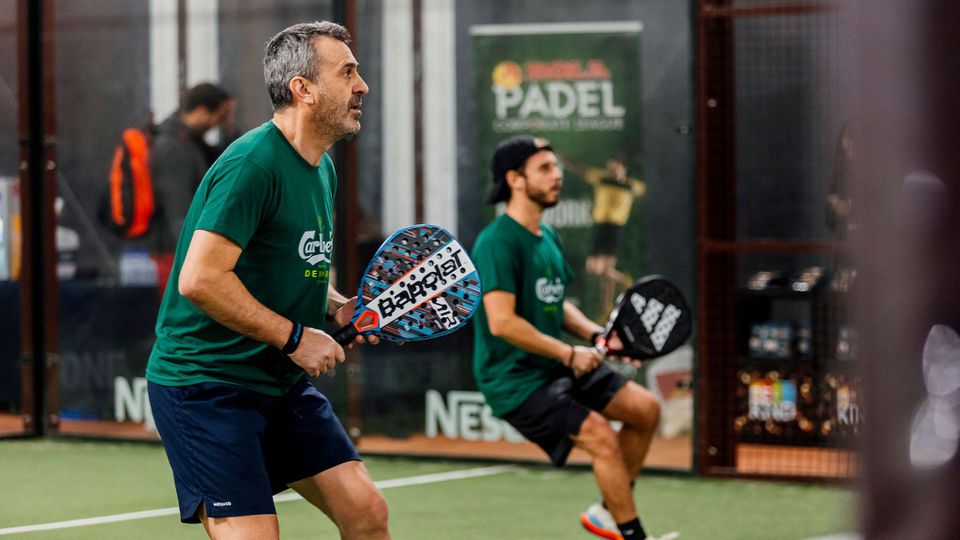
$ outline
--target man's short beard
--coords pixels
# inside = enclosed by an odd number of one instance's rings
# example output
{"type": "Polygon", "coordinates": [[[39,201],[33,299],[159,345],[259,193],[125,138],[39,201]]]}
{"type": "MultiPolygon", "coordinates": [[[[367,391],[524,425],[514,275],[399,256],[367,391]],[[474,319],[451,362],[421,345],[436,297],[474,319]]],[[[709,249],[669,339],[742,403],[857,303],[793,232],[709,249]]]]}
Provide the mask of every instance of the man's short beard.
{"type": "Polygon", "coordinates": [[[527,198],[536,203],[544,210],[551,208],[557,205],[559,201],[559,197],[551,201],[547,199],[549,193],[532,193],[528,185],[526,189],[526,194],[527,198]]]}
{"type": "Polygon", "coordinates": [[[535,201],[545,210],[554,207],[559,203],[559,198],[555,199],[555,200],[547,202],[540,200],[542,201],[535,201]]]}
{"type": "Polygon", "coordinates": [[[332,116],[330,110],[316,110],[313,115],[313,121],[315,132],[322,137],[330,137],[337,141],[344,137],[353,135],[358,133],[360,126],[358,121],[354,127],[346,127],[344,119],[341,118],[339,122],[335,121],[331,122],[332,116]]]}
{"type": "Polygon", "coordinates": [[[353,120],[349,110],[346,115],[338,115],[342,110],[339,106],[326,99],[326,94],[321,93],[319,97],[323,105],[319,105],[314,109],[312,117],[314,128],[318,135],[323,136],[329,136],[335,140],[339,140],[347,136],[355,135],[360,129],[360,122],[356,120],[354,125],[348,127],[347,122],[353,120]]]}

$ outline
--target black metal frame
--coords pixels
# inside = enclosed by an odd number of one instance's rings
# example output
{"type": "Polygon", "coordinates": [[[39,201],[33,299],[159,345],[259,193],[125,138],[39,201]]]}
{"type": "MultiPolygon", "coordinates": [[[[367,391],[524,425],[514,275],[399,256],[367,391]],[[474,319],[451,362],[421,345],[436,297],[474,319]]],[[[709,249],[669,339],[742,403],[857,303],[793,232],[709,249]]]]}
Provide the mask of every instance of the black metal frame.
{"type": "Polygon", "coordinates": [[[49,428],[55,430],[59,423],[58,408],[58,335],[56,331],[57,309],[57,282],[53,264],[56,259],[54,201],[56,186],[56,154],[52,24],[53,4],[51,0],[20,0],[17,5],[19,114],[21,209],[23,228],[21,286],[21,338],[22,410],[25,434],[43,436],[49,428]]]}
{"type": "Polygon", "coordinates": [[[737,439],[733,424],[737,408],[737,383],[735,379],[738,357],[735,326],[737,257],[745,253],[802,253],[831,252],[837,248],[832,242],[808,242],[773,240],[738,240],[737,235],[736,121],[735,85],[734,22],[738,17],[803,15],[835,10],[835,6],[829,3],[738,6],[734,0],[698,0],[697,18],[697,56],[698,116],[699,123],[697,188],[699,205],[698,258],[699,351],[696,374],[697,393],[695,466],[700,475],[812,480],[811,478],[786,475],[743,474],[737,471],[736,455],[737,439]]]}

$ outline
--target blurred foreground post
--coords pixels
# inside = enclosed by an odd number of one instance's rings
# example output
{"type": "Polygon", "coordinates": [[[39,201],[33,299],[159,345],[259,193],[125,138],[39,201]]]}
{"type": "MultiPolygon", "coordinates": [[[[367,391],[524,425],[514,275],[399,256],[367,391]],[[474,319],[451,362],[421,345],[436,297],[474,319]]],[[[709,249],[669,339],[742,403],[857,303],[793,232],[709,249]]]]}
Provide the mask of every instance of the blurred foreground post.
{"type": "Polygon", "coordinates": [[[960,533],[960,461],[956,446],[960,432],[960,342],[955,339],[960,327],[960,147],[960,5],[954,0],[857,0],[855,10],[857,93],[859,117],[856,202],[863,226],[857,239],[860,275],[857,312],[865,390],[865,432],[862,440],[863,472],[862,524],[865,538],[953,539],[960,533]]]}

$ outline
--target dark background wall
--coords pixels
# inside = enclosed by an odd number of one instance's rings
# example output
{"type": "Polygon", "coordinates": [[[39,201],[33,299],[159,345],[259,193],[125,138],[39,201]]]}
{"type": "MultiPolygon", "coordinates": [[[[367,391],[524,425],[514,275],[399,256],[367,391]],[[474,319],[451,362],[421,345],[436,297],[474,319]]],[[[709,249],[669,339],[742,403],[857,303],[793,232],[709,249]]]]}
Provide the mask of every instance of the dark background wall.
{"type": "MultiPolygon", "coordinates": [[[[16,0],[0,0],[0,177],[16,177],[18,159],[17,130],[18,123],[16,37],[16,0]]],[[[0,319],[9,330],[3,334],[8,338],[0,340],[0,358],[8,358],[8,361],[0,361],[0,411],[6,412],[20,397],[18,364],[20,356],[19,348],[10,337],[19,327],[19,304],[15,305],[0,305],[0,319]]]]}
{"type": "Polygon", "coordinates": [[[844,105],[847,83],[839,67],[840,27],[838,17],[832,13],[811,15],[742,17],[735,22],[736,91],[738,236],[742,238],[773,238],[789,240],[826,239],[825,200],[833,165],[833,154],[841,126],[846,120],[839,111],[850,109],[844,105]]]}
{"type": "Polygon", "coordinates": [[[0,0],[0,176],[16,176],[18,159],[17,130],[17,116],[18,112],[17,93],[16,20],[16,0],[0,0]]]}
{"type": "Polygon", "coordinates": [[[113,272],[112,254],[117,248],[116,238],[96,223],[96,216],[106,184],[113,151],[124,128],[144,125],[150,115],[149,10],[148,0],[95,0],[76,2],[64,0],[55,3],[55,89],[57,124],[57,152],[59,163],[58,195],[66,200],[62,224],[77,231],[82,238],[78,259],[81,274],[88,277],[110,276],[113,272]]]}

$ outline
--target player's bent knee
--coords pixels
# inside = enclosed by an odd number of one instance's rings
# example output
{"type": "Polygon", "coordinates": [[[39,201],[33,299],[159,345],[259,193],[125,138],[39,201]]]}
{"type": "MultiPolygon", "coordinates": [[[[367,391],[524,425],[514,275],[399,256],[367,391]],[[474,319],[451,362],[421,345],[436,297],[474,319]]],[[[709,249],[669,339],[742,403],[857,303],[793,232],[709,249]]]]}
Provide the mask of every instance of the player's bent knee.
{"type": "Polygon", "coordinates": [[[645,399],[641,406],[639,416],[643,427],[648,430],[655,430],[659,424],[661,413],[661,404],[653,397],[645,399]]]}
{"type": "Polygon", "coordinates": [[[577,444],[593,456],[599,458],[619,456],[620,452],[619,444],[616,432],[602,415],[592,411],[583,422],[575,439],[577,444]]]}
{"type": "Polygon", "coordinates": [[[387,504],[384,498],[378,493],[370,502],[367,508],[370,524],[375,530],[387,531],[388,513],[389,513],[387,504]]]}
{"type": "Polygon", "coordinates": [[[386,537],[388,529],[388,508],[385,500],[380,493],[375,490],[363,495],[354,505],[352,518],[341,524],[341,528],[347,533],[346,538],[377,538],[386,537]]]}
{"type": "Polygon", "coordinates": [[[661,407],[659,401],[650,393],[637,387],[637,391],[632,393],[627,417],[624,419],[626,423],[642,431],[652,431],[656,429],[659,423],[661,412],[661,407]]]}

